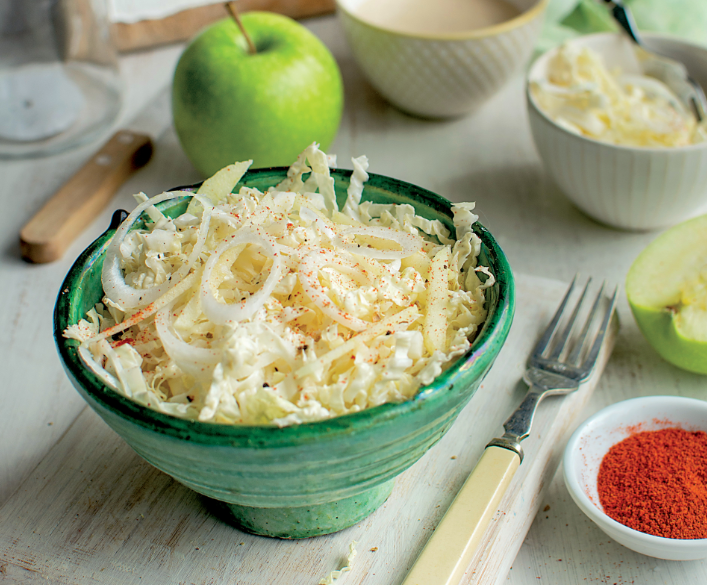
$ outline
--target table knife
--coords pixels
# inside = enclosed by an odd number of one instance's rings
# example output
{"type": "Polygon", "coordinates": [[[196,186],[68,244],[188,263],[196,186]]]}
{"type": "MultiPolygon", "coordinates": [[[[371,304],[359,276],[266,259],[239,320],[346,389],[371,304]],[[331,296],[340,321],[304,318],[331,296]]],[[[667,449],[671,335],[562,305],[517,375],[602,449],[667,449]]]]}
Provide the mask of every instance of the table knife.
{"type": "Polygon", "coordinates": [[[165,131],[171,122],[171,109],[170,104],[171,86],[167,85],[126,127],[117,131],[89,161],[56,192],[20,231],[20,250],[23,258],[33,263],[46,263],[59,259],[71,243],[95,218],[107,205],[119,187],[137,170],[147,164],[152,155],[155,140],[165,131]]]}

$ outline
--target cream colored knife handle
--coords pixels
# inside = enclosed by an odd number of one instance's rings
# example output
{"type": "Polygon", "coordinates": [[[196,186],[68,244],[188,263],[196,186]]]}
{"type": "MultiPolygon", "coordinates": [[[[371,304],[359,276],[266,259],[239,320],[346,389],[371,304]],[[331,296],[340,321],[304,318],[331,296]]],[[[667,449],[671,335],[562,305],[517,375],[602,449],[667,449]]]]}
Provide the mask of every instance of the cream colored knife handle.
{"type": "Polygon", "coordinates": [[[55,193],[23,228],[20,233],[20,244],[22,257],[34,263],[51,262],[61,257],[68,246],[108,203],[118,188],[134,171],[147,163],[152,153],[152,142],[148,135],[121,129],[59,190],[55,193]]]}
{"type": "Polygon", "coordinates": [[[489,523],[492,518],[520,463],[519,455],[508,449],[490,446],[485,451],[421,553],[402,585],[458,585],[464,574],[489,523]]]}

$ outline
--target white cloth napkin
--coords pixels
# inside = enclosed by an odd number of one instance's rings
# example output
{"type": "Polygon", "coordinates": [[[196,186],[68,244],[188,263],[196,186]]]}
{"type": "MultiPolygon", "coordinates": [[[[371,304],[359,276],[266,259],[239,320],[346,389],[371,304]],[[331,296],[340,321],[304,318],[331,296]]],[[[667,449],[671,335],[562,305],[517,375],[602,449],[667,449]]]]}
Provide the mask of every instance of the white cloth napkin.
{"type": "Polygon", "coordinates": [[[215,0],[107,0],[109,10],[110,20],[114,22],[133,23],[143,20],[150,20],[163,18],[186,9],[215,3],[215,0]]]}

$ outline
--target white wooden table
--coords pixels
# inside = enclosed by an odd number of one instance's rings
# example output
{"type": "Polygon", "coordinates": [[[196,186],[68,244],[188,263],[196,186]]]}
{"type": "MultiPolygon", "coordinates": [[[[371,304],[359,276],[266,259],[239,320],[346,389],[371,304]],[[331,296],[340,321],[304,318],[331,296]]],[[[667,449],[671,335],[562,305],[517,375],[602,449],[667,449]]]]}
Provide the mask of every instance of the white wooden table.
{"type": "MultiPolygon", "coordinates": [[[[361,77],[334,16],[308,21],[307,25],[331,48],[341,66],[346,88],[346,108],[339,134],[330,151],[338,154],[341,167],[352,157],[365,153],[371,161],[370,171],[400,178],[430,189],[454,201],[475,200],[481,221],[490,229],[504,249],[515,271],[568,281],[576,271],[621,284],[633,259],[656,234],[620,232],[597,224],[576,210],[546,177],[531,140],[524,103],[522,79],[518,78],[475,116],[449,121],[424,121],[404,115],[385,103],[361,77]]],[[[42,202],[82,165],[99,144],[49,158],[0,163],[0,330],[0,358],[3,369],[0,416],[0,504],[8,499],[68,428],[85,405],[65,377],[54,348],[50,317],[61,280],[80,251],[106,228],[113,208],[135,206],[130,194],[141,190],[151,194],[200,179],[181,151],[172,129],[161,140],[153,161],[122,187],[111,208],[102,214],[59,262],[34,267],[19,259],[18,231],[42,202]]],[[[670,563],[635,554],[608,539],[573,505],[558,473],[506,580],[515,585],[533,583],[575,585],[586,583],[678,584],[707,582],[707,562],[670,563]]],[[[707,379],[681,371],[662,361],[641,337],[623,296],[619,308],[622,326],[611,361],[582,418],[610,403],[641,395],[672,394],[701,398],[707,397],[707,379]]],[[[128,120],[169,81],[181,48],[174,47],[122,57],[121,67],[125,83],[125,107],[120,119],[128,120]]]]}

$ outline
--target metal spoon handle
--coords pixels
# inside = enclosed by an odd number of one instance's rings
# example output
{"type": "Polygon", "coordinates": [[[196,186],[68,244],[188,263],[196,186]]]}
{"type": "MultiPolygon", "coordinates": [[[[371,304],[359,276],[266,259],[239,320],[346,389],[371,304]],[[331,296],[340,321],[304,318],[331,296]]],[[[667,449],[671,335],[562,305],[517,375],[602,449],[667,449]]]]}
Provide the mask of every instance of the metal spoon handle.
{"type": "Polygon", "coordinates": [[[629,9],[624,6],[621,0],[604,0],[609,5],[610,5],[613,17],[637,45],[643,45],[638,34],[638,28],[629,9]]]}

